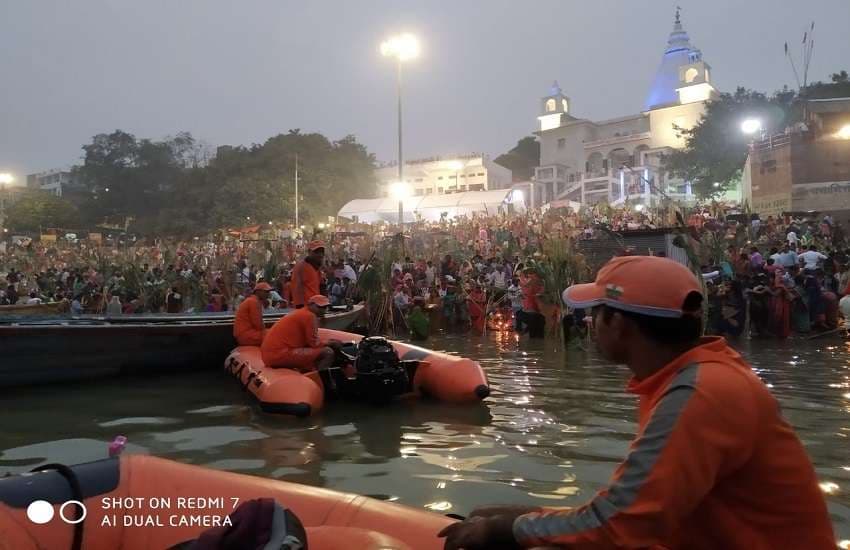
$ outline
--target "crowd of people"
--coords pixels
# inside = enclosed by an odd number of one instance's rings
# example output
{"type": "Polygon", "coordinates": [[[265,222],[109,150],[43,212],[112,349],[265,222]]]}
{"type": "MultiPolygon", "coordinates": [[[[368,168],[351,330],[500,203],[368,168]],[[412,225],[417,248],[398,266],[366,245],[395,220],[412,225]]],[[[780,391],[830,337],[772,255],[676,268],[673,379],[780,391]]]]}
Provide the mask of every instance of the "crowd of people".
{"type": "MultiPolygon", "coordinates": [[[[792,334],[837,327],[840,297],[848,293],[850,253],[846,248],[843,228],[829,216],[813,218],[732,215],[718,207],[696,208],[686,215],[671,210],[663,215],[627,207],[616,209],[604,205],[580,212],[560,208],[517,215],[476,216],[413,224],[402,238],[390,226],[351,224],[310,236],[279,232],[271,239],[238,234],[185,241],[158,240],[121,248],[34,242],[0,249],[0,304],[53,304],[58,312],[119,314],[235,311],[260,281],[271,287],[263,304],[266,309],[302,306],[311,295],[301,287],[306,273],[298,262],[312,254],[315,243],[321,241],[323,255],[316,265],[315,293],[325,295],[332,307],[362,302],[370,290],[358,282],[365,269],[381,269],[382,287],[390,297],[392,330],[423,339],[436,330],[483,333],[486,329],[517,330],[538,338],[561,322],[566,334],[584,330],[584,311],[575,312],[552,298],[552,282],[541,275],[547,243],[569,248],[568,253],[580,258],[582,240],[609,238],[609,234],[666,227],[676,224],[702,267],[708,298],[708,332],[734,337],[744,334],[785,338],[792,334]]],[[[624,247],[614,253],[625,256],[636,252],[624,247]]],[[[593,277],[589,268],[582,277],[593,277]]]]}
{"type": "Polygon", "coordinates": [[[839,322],[839,300],[850,293],[850,272],[848,268],[850,249],[846,248],[842,227],[828,215],[818,219],[804,219],[792,217],[785,219],[752,219],[744,230],[750,237],[744,247],[736,245],[737,231],[728,225],[719,226],[711,220],[707,223],[696,222],[693,227],[704,241],[706,235],[716,245],[727,242],[725,252],[702,266],[708,300],[708,332],[734,338],[746,333],[751,336],[785,338],[791,335],[836,329],[839,322]]]}

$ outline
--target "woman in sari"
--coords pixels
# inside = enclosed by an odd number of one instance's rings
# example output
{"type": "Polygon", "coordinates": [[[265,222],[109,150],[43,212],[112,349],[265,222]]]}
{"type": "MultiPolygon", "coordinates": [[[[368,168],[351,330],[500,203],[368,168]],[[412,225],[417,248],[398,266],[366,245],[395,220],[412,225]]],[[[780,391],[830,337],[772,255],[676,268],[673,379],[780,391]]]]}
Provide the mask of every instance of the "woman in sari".
{"type": "Polygon", "coordinates": [[[805,287],[805,276],[799,274],[794,280],[795,284],[793,290],[789,293],[792,301],[791,306],[791,318],[793,330],[798,333],[808,333],[811,329],[808,294],[805,287]]]}
{"type": "Polygon", "coordinates": [[[772,295],[769,300],[770,309],[769,326],[770,332],[779,339],[785,339],[789,337],[791,333],[791,298],[786,283],[793,284],[790,279],[786,280],[778,270],[773,279],[772,295]]]}
{"type": "Polygon", "coordinates": [[[485,293],[481,288],[480,284],[476,282],[468,297],[467,302],[472,331],[477,334],[483,334],[486,318],[485,311],[487,298],[485,293]]]}

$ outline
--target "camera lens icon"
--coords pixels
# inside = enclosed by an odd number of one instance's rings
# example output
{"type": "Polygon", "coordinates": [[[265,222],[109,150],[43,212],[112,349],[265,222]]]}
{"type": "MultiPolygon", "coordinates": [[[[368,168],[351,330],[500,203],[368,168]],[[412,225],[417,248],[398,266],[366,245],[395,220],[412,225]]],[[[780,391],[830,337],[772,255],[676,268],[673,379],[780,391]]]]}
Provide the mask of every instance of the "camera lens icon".
{"type": "MultiPolygon", "coordinates": [[[[83,522],[87,515],[87,508],[83,503],[77,500],[70,500],[63,503],[59,508],[59,516],[64,523],[71,524],[75,524],[83,522]],[[74,518],[73,513],[74,509],[72,505],[78,506],[81,511],[80,518],[74,518]]],[[[54,506],[50,503],[44,500],[36,500],[29,505],[26,512],[28,519],[32,522],[39,525],[48,523],[52,520],[55,514],[54,506]]]]}

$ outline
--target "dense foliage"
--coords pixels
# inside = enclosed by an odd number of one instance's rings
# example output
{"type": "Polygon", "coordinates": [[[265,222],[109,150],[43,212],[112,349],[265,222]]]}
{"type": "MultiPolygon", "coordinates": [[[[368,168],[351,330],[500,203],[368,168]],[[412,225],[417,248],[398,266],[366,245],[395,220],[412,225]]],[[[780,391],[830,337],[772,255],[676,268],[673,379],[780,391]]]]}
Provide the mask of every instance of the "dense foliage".
{"type": "Polygon", "coordinates": [[[80,221],[79,213],[76,207],[69,201],[58,197],[50,193],[30,192],[18,200],[8,208],[5,224],[19,231],[37,232],[45,228],[58,227],[75,227],[80,221]]]}
{"type": "Polygon", "coordinates": [[[132,231],[170,235],[195,235],[221,228],[293,220],[295,196],[294,181],[296,154],[299,162],[299,212],[301,221],[315,222],[335,213],[348,199],[374,195],[373,156],[351,135],[334,142],[317,133],[303,134],[297,129],[248,147],[220,147],[216,153],[187,133],[160,141],[141,139],[122,131],[94,136],[91,143],[84,146],[83,164],[74,168],[76,186],[71,195],[81,211],[83,222],[93,225],[107,223],[126,226],[132,231]]]}
{"type": "Polygon", "coordinates": [[[530,180],[534,173],[534,168],[539,165],[540,153],[540,144],[535,137],[528,136],[519,140],[516,146],[506,153],[499,156],[493,161],[498,164],[511,170],[513,175],[513,182],[530,180]]]}

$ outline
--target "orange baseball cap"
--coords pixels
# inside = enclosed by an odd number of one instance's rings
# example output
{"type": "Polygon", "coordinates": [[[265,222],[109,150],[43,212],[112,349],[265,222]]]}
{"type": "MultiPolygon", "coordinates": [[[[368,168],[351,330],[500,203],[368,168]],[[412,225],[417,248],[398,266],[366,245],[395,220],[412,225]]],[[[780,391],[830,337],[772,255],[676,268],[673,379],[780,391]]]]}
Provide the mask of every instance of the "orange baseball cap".
{"type": "Polygon", "coordinates": [[[563,300],[569,307],[585,309],[604,304],[612,308],[650,316],[676,318],[692,313],[682,310],[687,297],[694,292],[702,294],[702,288],[696,277],[686,266],[667,258],[646,256],[625,256],[612,259],[602,267],[593,283],[573,285],[565,290],[562,295],[563,300]]]}
{"type": "Polygon", "coordinates": [[[255,286],[253,290],[256,291],[269,291],[274,290],[272,286],[265,282],[260,282],[255,285],[255,286]]]}
{"type": "Polygon", "coordinates": [[[328,298],[322,295],[318,294],[309,298],[308,304],[314,304],[320,307],[325,307],[330,305],[328,298]]]}
{"type": "Polygon", "coordinates": [[[311,251],[311,252],[320,248],[324,249],[325,248],[325,244],[323,241],[319,240],[314,240],[309,242],[308,246],[308,250],[311,251]]]}

